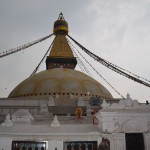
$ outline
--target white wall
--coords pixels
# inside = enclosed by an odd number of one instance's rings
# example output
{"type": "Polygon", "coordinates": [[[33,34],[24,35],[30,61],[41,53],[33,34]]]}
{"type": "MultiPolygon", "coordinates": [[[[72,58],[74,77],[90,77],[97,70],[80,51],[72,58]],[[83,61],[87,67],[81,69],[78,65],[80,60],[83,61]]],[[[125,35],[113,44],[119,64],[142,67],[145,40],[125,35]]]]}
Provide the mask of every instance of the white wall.
{"type": "Polygon", "coordinates": [[[12,143],[12,139],[11,138],[1,137],[0,138],[0,150],[11,150],[12,143]]]}
{"type": "Polygon", "coordinates": [[[145,133],[144,136],[145,142],[145,146],[146,150],[150,150],[150,133],[145,133]]]}
{"type": "Polygon", "coordinates": [[[125,134],[123,133],[113,133],[112,136],[113,136],[112,140],[113,144],[113,147],[110,149],[115,150],[126,150],[125,143],[125,134]]]}
{"type": "Polygon", "coordinates": [[[57,149],[58,150],[63,150],[63,141],[62,141],[50,140],[52,141],[48,141],[48,150],[55,150],[56,147],[57,149]]]}

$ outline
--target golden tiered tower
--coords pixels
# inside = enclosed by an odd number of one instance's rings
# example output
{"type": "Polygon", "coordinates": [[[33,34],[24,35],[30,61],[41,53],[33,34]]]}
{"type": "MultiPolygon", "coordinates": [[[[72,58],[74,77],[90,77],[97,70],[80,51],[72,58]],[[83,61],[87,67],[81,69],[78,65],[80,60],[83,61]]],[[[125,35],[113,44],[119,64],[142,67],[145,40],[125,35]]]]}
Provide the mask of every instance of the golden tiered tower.
{"type": "Polygon", "coordinates": [[[58,68],[62,67],[65,68],[74,69],[77,63],[77,61],[73,54],[73,53],[70,47],[66,38],[66,36],[68,33],[68,24],[65,20],[62,13],[60,13],[60,14],[57,21],[56,22],[55,20],[54,27],[53,31],[56,36],[54,40],[54,42],[50,53],[48,57],[47,58],[46,63],[46,67],[47,69],[58,68]]]}

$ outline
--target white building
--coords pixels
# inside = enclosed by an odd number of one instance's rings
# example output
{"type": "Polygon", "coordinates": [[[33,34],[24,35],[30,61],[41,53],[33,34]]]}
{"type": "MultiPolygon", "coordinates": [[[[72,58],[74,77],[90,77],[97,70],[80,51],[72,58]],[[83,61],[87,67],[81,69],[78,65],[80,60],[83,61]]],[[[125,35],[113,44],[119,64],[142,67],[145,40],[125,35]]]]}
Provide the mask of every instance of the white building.
{"type": "Polygon", "coordinates": [[[150,104],[139,104],[137,100],[132,100],[128,94],[125,100],[123,99],[115,99],[107,89],[97,81],[83,73],[76,70],[74,70],[77,62],[67,41],[66,36],[68,33],[68,24],[64,19],[62,14],[60,14],[59,18],[54,24],[54,30],[55,38],[49,55],[46,61],[46,70],[36,74],[26,79],[13,89],[7,98],[0,98],[0,119],[1,123],[0,128],[0,150],[63,150],[112,150],[150,150],[150,104]]]}

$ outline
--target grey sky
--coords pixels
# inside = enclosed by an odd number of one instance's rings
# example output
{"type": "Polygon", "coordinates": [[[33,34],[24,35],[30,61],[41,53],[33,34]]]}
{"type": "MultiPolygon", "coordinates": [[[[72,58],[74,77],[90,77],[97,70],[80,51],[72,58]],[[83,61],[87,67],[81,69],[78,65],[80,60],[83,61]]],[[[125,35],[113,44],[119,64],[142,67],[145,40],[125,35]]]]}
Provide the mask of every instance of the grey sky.
{"type": "MultiPolygon", "coordinates": [[[[149,67],[150,61],[150,1],[148,0],[81,0],[72,1],[70,0],[21,0],[12,0],[14,1],[7,0],[3,1],[0,1],[0,50],[1,52],[18,46],[45,36],[52,33],[54,21],[57,20],[59,14],[62,10],[66,20],[69,24],[70,35],[94,53],[107,60],[134,73],[146,78],[150,80],[150,71],[149,67]]],[[[23,51],[1,59],[0,66],[1,70],[0,87],[0,97],[6,97],[14,87],[30,75],[45,53],[51,43],[52,39],[49,39],[44,42],[23,51]]],[[[111,71],[87,57],[99,72],[103,76],[125,97],[128,92],[133,99],[137,99],[144,103],[146,100],[150,100],[150,89],[133,81],[127,79],[111,71]]],[[[92,71],[94,77],[100,82],[112,93],[114,97],[119,97],[107,84],[92,71]]],[[[45,69],[45,63],[43,63],[39,71],[45,69]]]]}

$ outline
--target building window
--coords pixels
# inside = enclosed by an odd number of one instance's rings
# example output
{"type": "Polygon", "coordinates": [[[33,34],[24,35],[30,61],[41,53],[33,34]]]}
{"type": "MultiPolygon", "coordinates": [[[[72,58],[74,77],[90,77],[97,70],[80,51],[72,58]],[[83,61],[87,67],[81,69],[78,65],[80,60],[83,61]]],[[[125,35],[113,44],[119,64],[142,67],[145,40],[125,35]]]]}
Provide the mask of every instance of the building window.
{"type": "Polygon", "coordinates": [[[41,142],[27,141],[13,141],[12,144],[12,150],[46,150],[46,142],[41,142]]]}
{"type": "Polygon", "coordinates": [[[69,142],[64,142],[64,150],[97,150],[97,141],[67,141],[69,142]]]}

